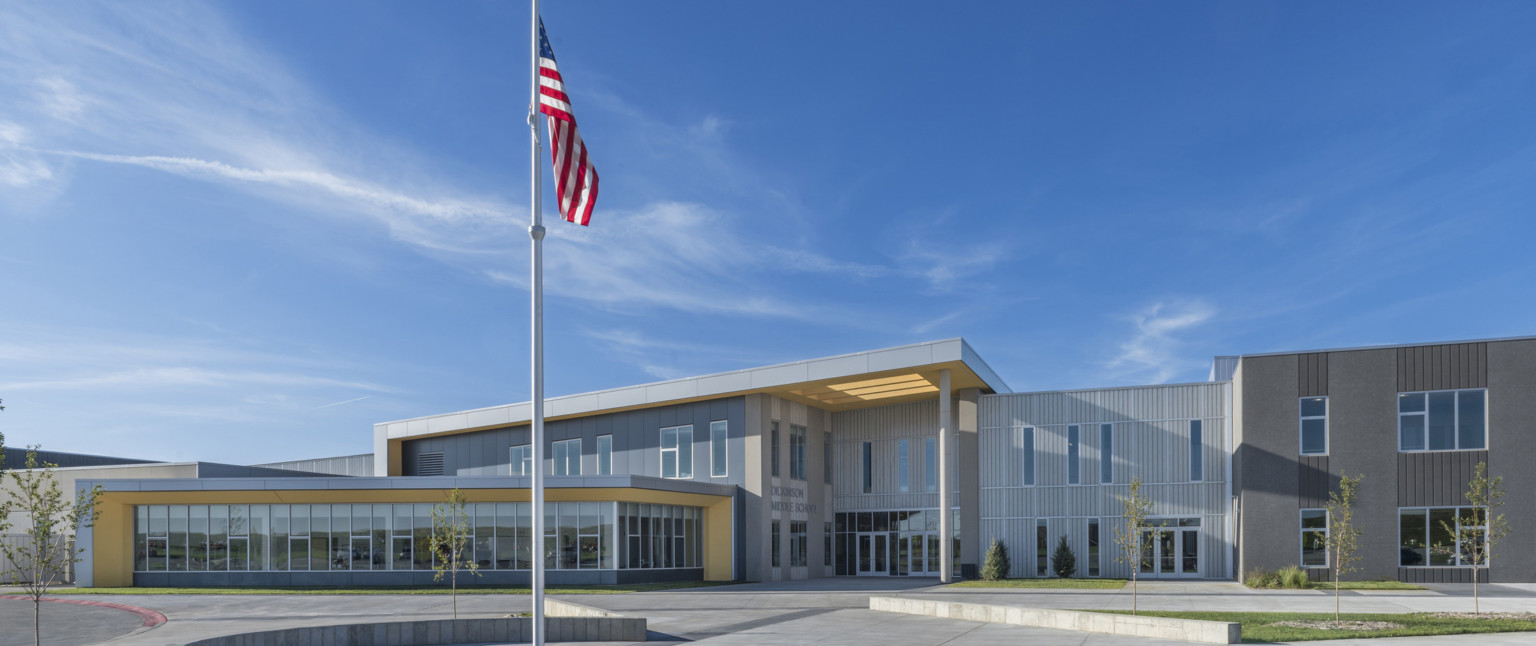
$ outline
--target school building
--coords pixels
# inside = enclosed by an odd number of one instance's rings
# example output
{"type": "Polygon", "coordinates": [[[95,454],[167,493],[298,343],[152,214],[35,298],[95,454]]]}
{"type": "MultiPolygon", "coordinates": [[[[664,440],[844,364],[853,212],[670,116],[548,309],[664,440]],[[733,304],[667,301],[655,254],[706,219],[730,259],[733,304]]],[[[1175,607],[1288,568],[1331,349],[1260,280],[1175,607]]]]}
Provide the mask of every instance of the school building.
{"type": "Polygon", "coordinates": [[[1365,475],[1357,514],[1365,526],[1361,577],[1433,581],[1536,581],[1536,520],[1527,510],[1536,472],[1518,466],[1536,453],[1536,338],[1216,357],[1209,382],[1015,394],[964,340],[958,338],[548,399],[543,465],[532,464],[527,402],[375,424],[372,455],[156,478],[95,466],[75,486],[104,486],[100,521],[76,535],[86,552],[76,577],[85,586],[320,585],[420,584],[431,582],[430,509],[456,487],[469,497],[480,583],[527,583],[533,559],[544,558],[550,583],[602,584],[682,580],[781,580],[839,576],[973,577],[993,538],[1010,547],[1013,577],[1049,576],[1048,555],[1063,537],[1078,557],[1078,576],[1124,578],[1137,566],[1142,577],[1233,579],[1249,569],[1301,565],[1326,578],[1324,502],[1341,473],[1365,475]],[[1470,473],[1479,461],[1506,480],[1512,530],[1489,568],[1472,568],[1442,520],[1457,523],[1470,473]],[[1139,563],[1117,561],[1113,537],[1124,529],[1120,499],[1136,479],[1154,502],[1139,563]],[[548,474],[544,536],[532,536],[529,476],[536,467],[548,474]]]}

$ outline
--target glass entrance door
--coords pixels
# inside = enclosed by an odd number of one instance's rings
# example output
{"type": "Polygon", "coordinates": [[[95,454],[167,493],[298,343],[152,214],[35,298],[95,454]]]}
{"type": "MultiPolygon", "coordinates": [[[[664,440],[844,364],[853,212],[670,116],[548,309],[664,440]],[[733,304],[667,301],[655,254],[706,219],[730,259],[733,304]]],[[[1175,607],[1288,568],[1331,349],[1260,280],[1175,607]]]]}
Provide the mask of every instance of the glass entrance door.
{"type": "Polygon", "coordinates": [[[858,575],[869,576],[886,576],[890,574],[890,565],[894,562],[895,554],[887,533],[860,533],[857,540],[858,553],[858,575]]]}
{"type": "Polygon", "coordinates": [[[1199,518],[1181,519],[1161,519],[1149,522],[1153,527],[1143,530],[1142,553],[1139,574],[1155,578],[1200,577],[1199,518]]]}

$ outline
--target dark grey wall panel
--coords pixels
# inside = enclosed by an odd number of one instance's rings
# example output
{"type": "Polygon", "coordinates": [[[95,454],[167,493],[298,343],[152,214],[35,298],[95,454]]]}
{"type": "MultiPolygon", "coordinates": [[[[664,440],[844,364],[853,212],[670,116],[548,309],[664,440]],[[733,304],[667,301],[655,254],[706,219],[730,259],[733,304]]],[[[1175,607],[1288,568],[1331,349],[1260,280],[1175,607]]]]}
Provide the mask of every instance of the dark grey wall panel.
{"type": "MultiPolygon", "coordinates": [[[[721,484],[740,485],[744,483],[745,399],[741,397],[726,398],[546,422],[545,473],[549,473],[550,442],[577,438],[582,440],[582,475],[597,474],[597,436],[611,434],[613,438],[612,468],[614,475],[660,476],[660,428],[691,424],[693,428],[693,480],[721,484]],[[710,421],[728,421],[727,477],[710,476],[710,421]]],[[[527,424],[472,432],[404,441],[402,449],[404,475],[415,475],[416,456],[422,452],[443,451],[445,460],[445,476],[510,475],[510,447],[529,443],[530,433],[527,424]]]]}
{"type": "Polygon", "coordinates": [[[1328,455],[1319,456],[1300,456],[1298,460],[1298,498],[1299,508],[1321,508],[1326,506],[1330,492],[1336,484],[1336,479],[1330,475],[1328,455]]]}
{"type": "Polygon", "coordinates": [[[1486,370],[1488,375],[1489,436],[1488,467],[1491,475],[1505,477],[1504,486],[1509,493],[1504,510],[1512,532],[1494,552],[1491,569],[1494,582],[1536,582],[1536,552],[1530,548],[1536,544],[1536,505],[1530,494],[1536,490],[1536,468],[1532,468],[1532,460],[1536,455],[1536,340],[1488,343],[1486,370]]]}
{"type": "MultiPolygon", "coordinates": [[[[51,464],[59,468],[70,467],[104,466],[155,463],[159,461],[93,455],[43,450],[36,450],[38,464],[51,464]]],[[[0,459],[0,468],[11,469],[25,469],[27,457],[27,448],[18,446],[11,446],[0,459]]]]}
{"type": "Polygon", "coordinates": [[[1328,395],[1328,353],[1309,353],[1297,355],[1298,363],[1298,397],[1315,397],[1328,395]]]}
{"type": "MultiPolygon", "coordinates": [[[[1399,567],[1398,572],[1398,577],[1400,581],[1415,583],[1472,583],[1470,568],[1448,567],[1433,567],[1413,568],[1399,567]]],[[[1478,582],[1483,583],[1489,582],[1489,571],[1481,568],[1478,573],[1478,582]]]]}
{"type": "Polygon", "coordinates": [[[1464,343],[1400,348],[1396,349],[1398,368],[1398,392],[1487,387],[1488,343],[1464,343]]]}
{"type": "Polygon", "coordinates": [[[1452,506],[1466,504],[1465,493],[1477,463],[1487,463],[1488,451],[1453,451],[1449,452],[1398,453],[1398,503],[1400,507],[1433,506],[1452,506]]]}

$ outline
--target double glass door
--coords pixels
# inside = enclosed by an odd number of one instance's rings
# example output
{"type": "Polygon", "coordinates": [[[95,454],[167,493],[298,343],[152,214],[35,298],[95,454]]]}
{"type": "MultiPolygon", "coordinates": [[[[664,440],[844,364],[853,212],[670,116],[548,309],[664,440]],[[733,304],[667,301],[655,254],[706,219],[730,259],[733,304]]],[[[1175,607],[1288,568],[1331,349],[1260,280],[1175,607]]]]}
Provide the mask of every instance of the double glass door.
{"type": "Polygon", "coordinates": [[[855,541],[856,551],[857,574],[865,576],[938,576],[941,543],[937,532],[884,532],[880,533],[858,533],[855,541]]]}
{"type": "Polygon", "coordinates": [[[1143,576],[1158,578],[1200,577],[1200,530],[1198,518],[1158,519],[1149,522],[1150,527],[1143,530],[1142,545],[1142,555],[1139,573],[1143,576]]]}

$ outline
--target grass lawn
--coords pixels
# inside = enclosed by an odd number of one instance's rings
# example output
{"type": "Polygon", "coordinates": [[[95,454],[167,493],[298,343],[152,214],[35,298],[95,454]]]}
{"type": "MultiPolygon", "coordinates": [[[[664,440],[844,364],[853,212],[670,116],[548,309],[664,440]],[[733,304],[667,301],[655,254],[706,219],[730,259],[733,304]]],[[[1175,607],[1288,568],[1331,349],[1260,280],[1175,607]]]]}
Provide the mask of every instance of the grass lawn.
{"type": "Polygon", "coordinates": [[[1082,579],[1042,578],[1038,579],[1009,579],[993,581],[977,580],[958,582],[948,587],[973,588],[1009,588],[1032,589],[1120,589],[1126,584],[1126,580],[1116,579],[1082,579]]]}
{"type": "MultiPolygon", "coordinates": [[[[50,595],[90,594],[113,595],[448,595],[450,591],[447,585],[428,586],[367,586],[347,587],[325,586],[297,587],[189,587],[61,588],[49,591],[50,595]]],[[[549,594],[616,594],[709,587],[732,584],[728,582],[700,582],[696,581],[613,585],[573,586],[552,585],[545,588],[549,594]]],[[[462,594],[530,594],[529,586],[491,586],[459,585],[458,592],[462,594]]]]}
{"type": "MultiPolygon", "coordinates": [[[[1142,615],[1241,623],[1244,643],[1259,643],[1378,637],[1425,636],[1480,633],[1536,631],[1536,621],[1505,619],[1481,619],[1435,618],[1422,613],[1408,614],[1343,614],[1340,619],[1349,621],[1391,622],[1404,625],[1400,628],[1373,629],[1366,631],[1327,630],[1272,625],[1278,622],[1293,621],[1331,621],[1335,616],[1331,613],[1286,613],[1182,612],[1142,611],[1142,615]]],[[[1131,614],[1119,610],[1117,614],[1131,614]]]]}

